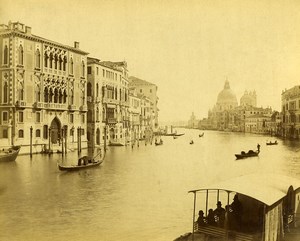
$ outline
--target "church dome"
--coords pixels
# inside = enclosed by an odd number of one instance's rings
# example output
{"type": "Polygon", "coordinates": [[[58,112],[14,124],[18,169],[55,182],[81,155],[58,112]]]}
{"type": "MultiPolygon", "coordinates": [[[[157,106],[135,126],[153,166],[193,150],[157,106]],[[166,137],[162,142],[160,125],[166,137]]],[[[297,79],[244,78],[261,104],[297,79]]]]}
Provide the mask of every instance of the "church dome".
{"type": "Polygon", "coordinates": [[[230,86],[228,80],[226,80],[224,87],[224,88],[218,95],[217,100],[217,104],[220,105],[231,105],[233,107],[237,106],[238,104],[236,96],[232,90],[231,91],[230,86]]]}

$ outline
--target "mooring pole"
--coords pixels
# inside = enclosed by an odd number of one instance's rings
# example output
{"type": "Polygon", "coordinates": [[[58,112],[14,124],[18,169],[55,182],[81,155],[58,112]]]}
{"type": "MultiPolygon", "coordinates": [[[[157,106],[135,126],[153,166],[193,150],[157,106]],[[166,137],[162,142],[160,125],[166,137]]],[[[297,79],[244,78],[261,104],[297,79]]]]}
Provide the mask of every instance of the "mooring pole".
{"type": "Polygon", "coordinates": [[[32,158],[32,140],[33,128],[31,125],[30,130],[30,158],[32,158]]]}

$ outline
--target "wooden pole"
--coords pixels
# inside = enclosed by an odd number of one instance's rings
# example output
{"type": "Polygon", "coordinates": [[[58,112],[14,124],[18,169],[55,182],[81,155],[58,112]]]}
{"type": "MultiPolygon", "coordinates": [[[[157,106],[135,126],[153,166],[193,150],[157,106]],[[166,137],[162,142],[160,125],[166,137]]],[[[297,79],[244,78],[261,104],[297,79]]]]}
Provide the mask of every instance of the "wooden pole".
{"type": "Polygon", "coordinates": [[[60,148],[62,148],[61,153],[62,151],[62,157],[64,154],[64,130],[62,127],[61,132],[61,143],[62,147],[60,148]]]}
{"type": "Polygon", "coordinates": [[[80,153],[79,140],[79,126],[77,129],[77,144],[78,156],[80,153]]]}
{"type": "Polygon", "coordinates": [[[65,152],[67,155],[67,134],[68,128],[66,124],[65,129],[65,133],[64,131],[65,137],[65,152]]]}
{"type": "Polygon", "coordinates": [[[31,125],[30,130],[30,158],[32,158],[32,140],[33,128],[31,125]]]}
{"type": "Polygon", "coordinates": [[[50,156],[51,152],[51,126],[49,129],[49,137],[48,135],[49,143],[48,153],[50,156]]]}
{"type": "Polygon", "coordinates": [[[192,241],[194,241],[194,231],[195,217],[196,202],[196,190],[194,193],[194,200],[193,215],[193,220],[192,235],[192,241]]]}

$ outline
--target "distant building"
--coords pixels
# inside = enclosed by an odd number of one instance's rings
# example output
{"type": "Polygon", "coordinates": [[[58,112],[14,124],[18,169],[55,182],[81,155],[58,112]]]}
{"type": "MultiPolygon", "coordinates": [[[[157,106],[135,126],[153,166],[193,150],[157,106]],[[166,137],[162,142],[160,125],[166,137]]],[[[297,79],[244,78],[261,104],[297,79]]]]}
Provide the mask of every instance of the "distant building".
{"type": "Polygon", "coordinates": [[[282,92],[281,98],[282,112],[282,135],[283,137],[299,139],[300,135],[300,86],[298,85],[299,86],[294,86],[293,88],[283,91],[282,92]]]}
{"type": "Polygon", "coordinates": [[[188,127],[191,128],[198,128],[199,126],[199,120],[197,120],[194,114],[194,112],[192,112],[192,114],[188,122],[188,127]]]}
{"type": "Polygon", "coordinates": [[[158,88],[155,84],[149,82],[130,75],[129,80],[129,84],[130,88],[132,88],[136,89],[136,93],[142,95],[143,95],[149,99],[151,103],[150,102],[151,108],[151,119],[154,121],[151,121],[152,128],[155,129],[158,127],[158,114],[159,110],[158,105],[158,101],[159,99],[157,94],[158,88]]]}
{"type": "Polygon", "coordinates": [[[0,25],[0,101],[1,105],[0,112],[1,119],[0,134],[0,146],[23,145],[21,152],[29,152],[30,139],[32,135],[32,148],[33,152],[38,152],[50,150],[59,150],[72,148],[76,148],[80,136],[81,147],[87,147],[86,132],[86,114],[87,110],[86,99],[87,67],[87,57],[88,53],[79,49],[79,43],[75,42],[73,47],[58,43],[48,39],[33,35],[30,27],[18,22],[9,22],[9,25],[0,25]]]}
{"type": "Polygon", "coordinates": [[[251,92],[253,91],[245,91],[243,96],[240,99],[240,106],[251,106],[256,107],[257,103],[257,98],[256,93],[255,91],[251,92]]]}

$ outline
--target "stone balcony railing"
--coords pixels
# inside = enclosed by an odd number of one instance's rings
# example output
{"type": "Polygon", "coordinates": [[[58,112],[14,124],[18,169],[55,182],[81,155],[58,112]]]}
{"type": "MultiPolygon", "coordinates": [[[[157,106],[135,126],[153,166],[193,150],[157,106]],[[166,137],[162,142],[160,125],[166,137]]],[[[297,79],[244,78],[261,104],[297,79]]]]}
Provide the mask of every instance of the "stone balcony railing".
{"type": "Polygon", "coordinates": [[[77,109],[76,106],[77,105],[72,104],[68,106],[69,111],[75,111],[77,109]]]}
{"type": "Polygon", "coordinates": [[[44,104],[41,102],[35,102],[34,104],[34,108],[39,109],[43,109],[44,108],[44,104]]]}
{"type": "Polygon", "coordinates": [[[113,99],[107,98],[103,98],[103,103],[110,104],[119,104],[120,102],[121,101],[113,99]]]}
{"type": "Polygon", "coordinates": [[[18,108],[25,108],[26,106],[26,102],[23,100],[19,100],[15,102],[17,103],[14,105],[18,108]]]}
{"type": "Polygon", "coordinates": [[[87,112],[87,105],[83,105],[79,107],[79,110],[83,112],[87,112]]]}
{"type": "Polygon", "coordinates": [[[44,107],[45,109],[58,110],[63,110],[61,111],[67,110],[67,104],[57,103],[44,103],[44,107]]]}

